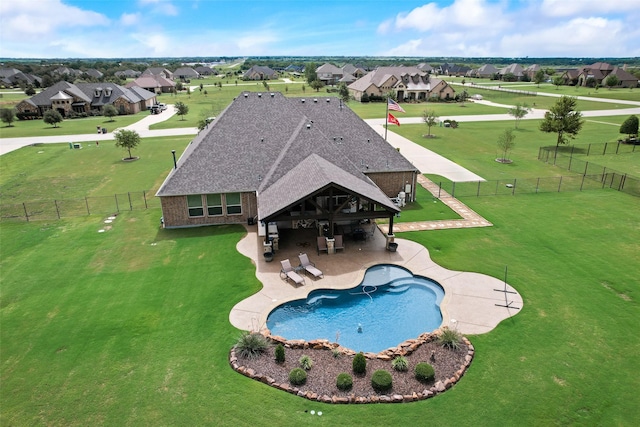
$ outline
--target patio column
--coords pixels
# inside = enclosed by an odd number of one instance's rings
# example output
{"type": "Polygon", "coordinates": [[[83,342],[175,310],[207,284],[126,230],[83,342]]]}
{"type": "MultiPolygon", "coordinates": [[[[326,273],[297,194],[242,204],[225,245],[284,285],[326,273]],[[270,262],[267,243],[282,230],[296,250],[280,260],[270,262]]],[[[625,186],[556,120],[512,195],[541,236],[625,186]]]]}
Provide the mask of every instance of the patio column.
{"type": "Polygon", "coordinates": [[[388,235],[393,235],[393,220],[394,216],[392,213],[389,218],[389,226],[388,235]]]}

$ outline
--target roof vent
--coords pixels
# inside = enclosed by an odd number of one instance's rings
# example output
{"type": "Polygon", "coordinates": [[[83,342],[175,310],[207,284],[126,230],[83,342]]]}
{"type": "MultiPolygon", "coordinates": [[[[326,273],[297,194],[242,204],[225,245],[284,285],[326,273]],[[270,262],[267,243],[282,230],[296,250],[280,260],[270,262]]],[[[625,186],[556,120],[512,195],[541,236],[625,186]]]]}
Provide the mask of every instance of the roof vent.
{"type": "Polygon", "coordinates": [[[311,127],[311,124],[307,124],[306,127],[308,129],[312,128],[311,127]]]}
{"type": "Polygon", "coordinates": [[[370,139],[367,139],[367,143],[370,143],[370,139]]]}
{"type": "Polygon", "coordinates": [[[248,94],[246,93],[244,93],[244,97],[247,98],[248,96],[248,94]]]}
{"type": "Polygon", "coordinates": [[[314,103],[317,103],[319,101],[316,99],[314,99],[314,103]]]}
{"type": "Polygon", "coordinates": [[[304,103],[305,101],[304,97],[302,100],[301,98],[301,102],[304,103]]]}
{"type": "Polygon", "coordinates": [[[274,98],[275,94],[274,93],[270,93],[271,98],[274,98]]]}
{"type": "Polygon", "coordinates": [[[263,93],[258,93],[258,97],[261,98],[262,94],[263,93]]]}
{"type": "Polygon", "coordinates": [[[327,97],[326,102],[329,103],[330,101],[329,97],[328,99],[327,97]]]}

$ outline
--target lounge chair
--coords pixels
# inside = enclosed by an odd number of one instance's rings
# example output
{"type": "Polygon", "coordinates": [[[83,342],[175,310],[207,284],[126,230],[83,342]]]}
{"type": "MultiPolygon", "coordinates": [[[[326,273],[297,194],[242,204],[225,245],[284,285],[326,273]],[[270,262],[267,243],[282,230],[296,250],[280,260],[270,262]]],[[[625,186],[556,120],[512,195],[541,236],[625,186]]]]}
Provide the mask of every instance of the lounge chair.
{"type": "Polygon", "coordinates": [[[328,253],[328,249],[326,239],[324,236],[321,236],[317,237],[317,247],[318,255],[323,251],[327,253],[328,253]]]}
{"type": "Polygon", "coordinates": [[[343,235],[334,235],[335,242],[334,244],[334,248],[336,251],[339,250],[344,250],[343,237],[343,235]]]}
{"type": "Polygon", "coordinates": [[[281,261],[282,268],[280,274],[281,278],[284,280],[290,280],[297,285],[304,284],[304,278],[297,273],[291,265],[289,258],[281,261]]]}
{"type": "Polygon", "coordinates": [[[322,271],[316,268],[314,263],[310,261],[306,253],[300,253],[298,257],[300,261],[300,265],[306,273],[311,274],[315,278],[323,278],[323,274],[322,271]]]}

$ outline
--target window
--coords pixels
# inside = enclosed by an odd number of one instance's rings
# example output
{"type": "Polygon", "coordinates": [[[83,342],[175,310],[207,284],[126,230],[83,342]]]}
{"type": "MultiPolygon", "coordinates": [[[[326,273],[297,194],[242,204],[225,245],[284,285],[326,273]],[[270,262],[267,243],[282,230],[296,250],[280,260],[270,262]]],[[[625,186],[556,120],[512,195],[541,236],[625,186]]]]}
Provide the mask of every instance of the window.
{"type": "Polygon", "coordinates": [[[189,217],[200,217],[204,215],[203,204],[201,195],[188,195],[187,197],[188,209],[189,217]]]}
{"type": "Polygon", "coordinates": [[[240,193],[227,193],[226,196],[226,207],[228,215],[237,214],[242,214],[241,197],[240,193]]]}
{"type": "Polygon", "coordinates": [[[207,208],[209,216],[213,216],[222,215],[223,211],[222,210],[222,202],[220,194],[209,194],[205,197],[207,197],[207,208]]]}

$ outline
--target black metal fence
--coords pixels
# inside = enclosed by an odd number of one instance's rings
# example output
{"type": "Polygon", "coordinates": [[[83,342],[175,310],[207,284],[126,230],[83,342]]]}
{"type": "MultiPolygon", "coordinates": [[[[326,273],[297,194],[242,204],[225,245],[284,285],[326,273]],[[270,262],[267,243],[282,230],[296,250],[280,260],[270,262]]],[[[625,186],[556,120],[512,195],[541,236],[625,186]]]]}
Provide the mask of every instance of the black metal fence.
{"type": "Polygon", "coordinates": [[[609,143],[587,144],[579,146],[561,147],[540,147],[538,158],[540,160],[579,174],[586,178],[601,184],[603,188],[606,187],[611,188],[636,196],[640,196],[640,178],[631,175],[626,172],[620,171],[590,162],[576,156],[612,155],[635,152],[637,145],[618,142],[616,143],[609,143]]]}
{"type": "Polygon", "coordinates": [[[102,196],[66,199],[56,199],[29,201],[12,204],[0,204],[0,220],[11,220],[26,221],[59,219],[67,217],[73,217],[93,215],[101,215],[125,211],[140,210],[160,207],[160,200],[144,191],[116,194],[109,196],[102,196]]]}
{"type": "Polygon", "coordinates": [[[507,179],[484,181],[438,183],[439,188],[437,198],[453,197],[457,198],[475,196],[475,197],[486,196],[507,195],[560,192],[593,190],[607,188],[619,190],[635,185],[636,195],[640,195],[640,181],[629,183],[629,177],[613,173],[608,173],[604,175],[573,175],[541,178],[523,179],[507,179]]]}

